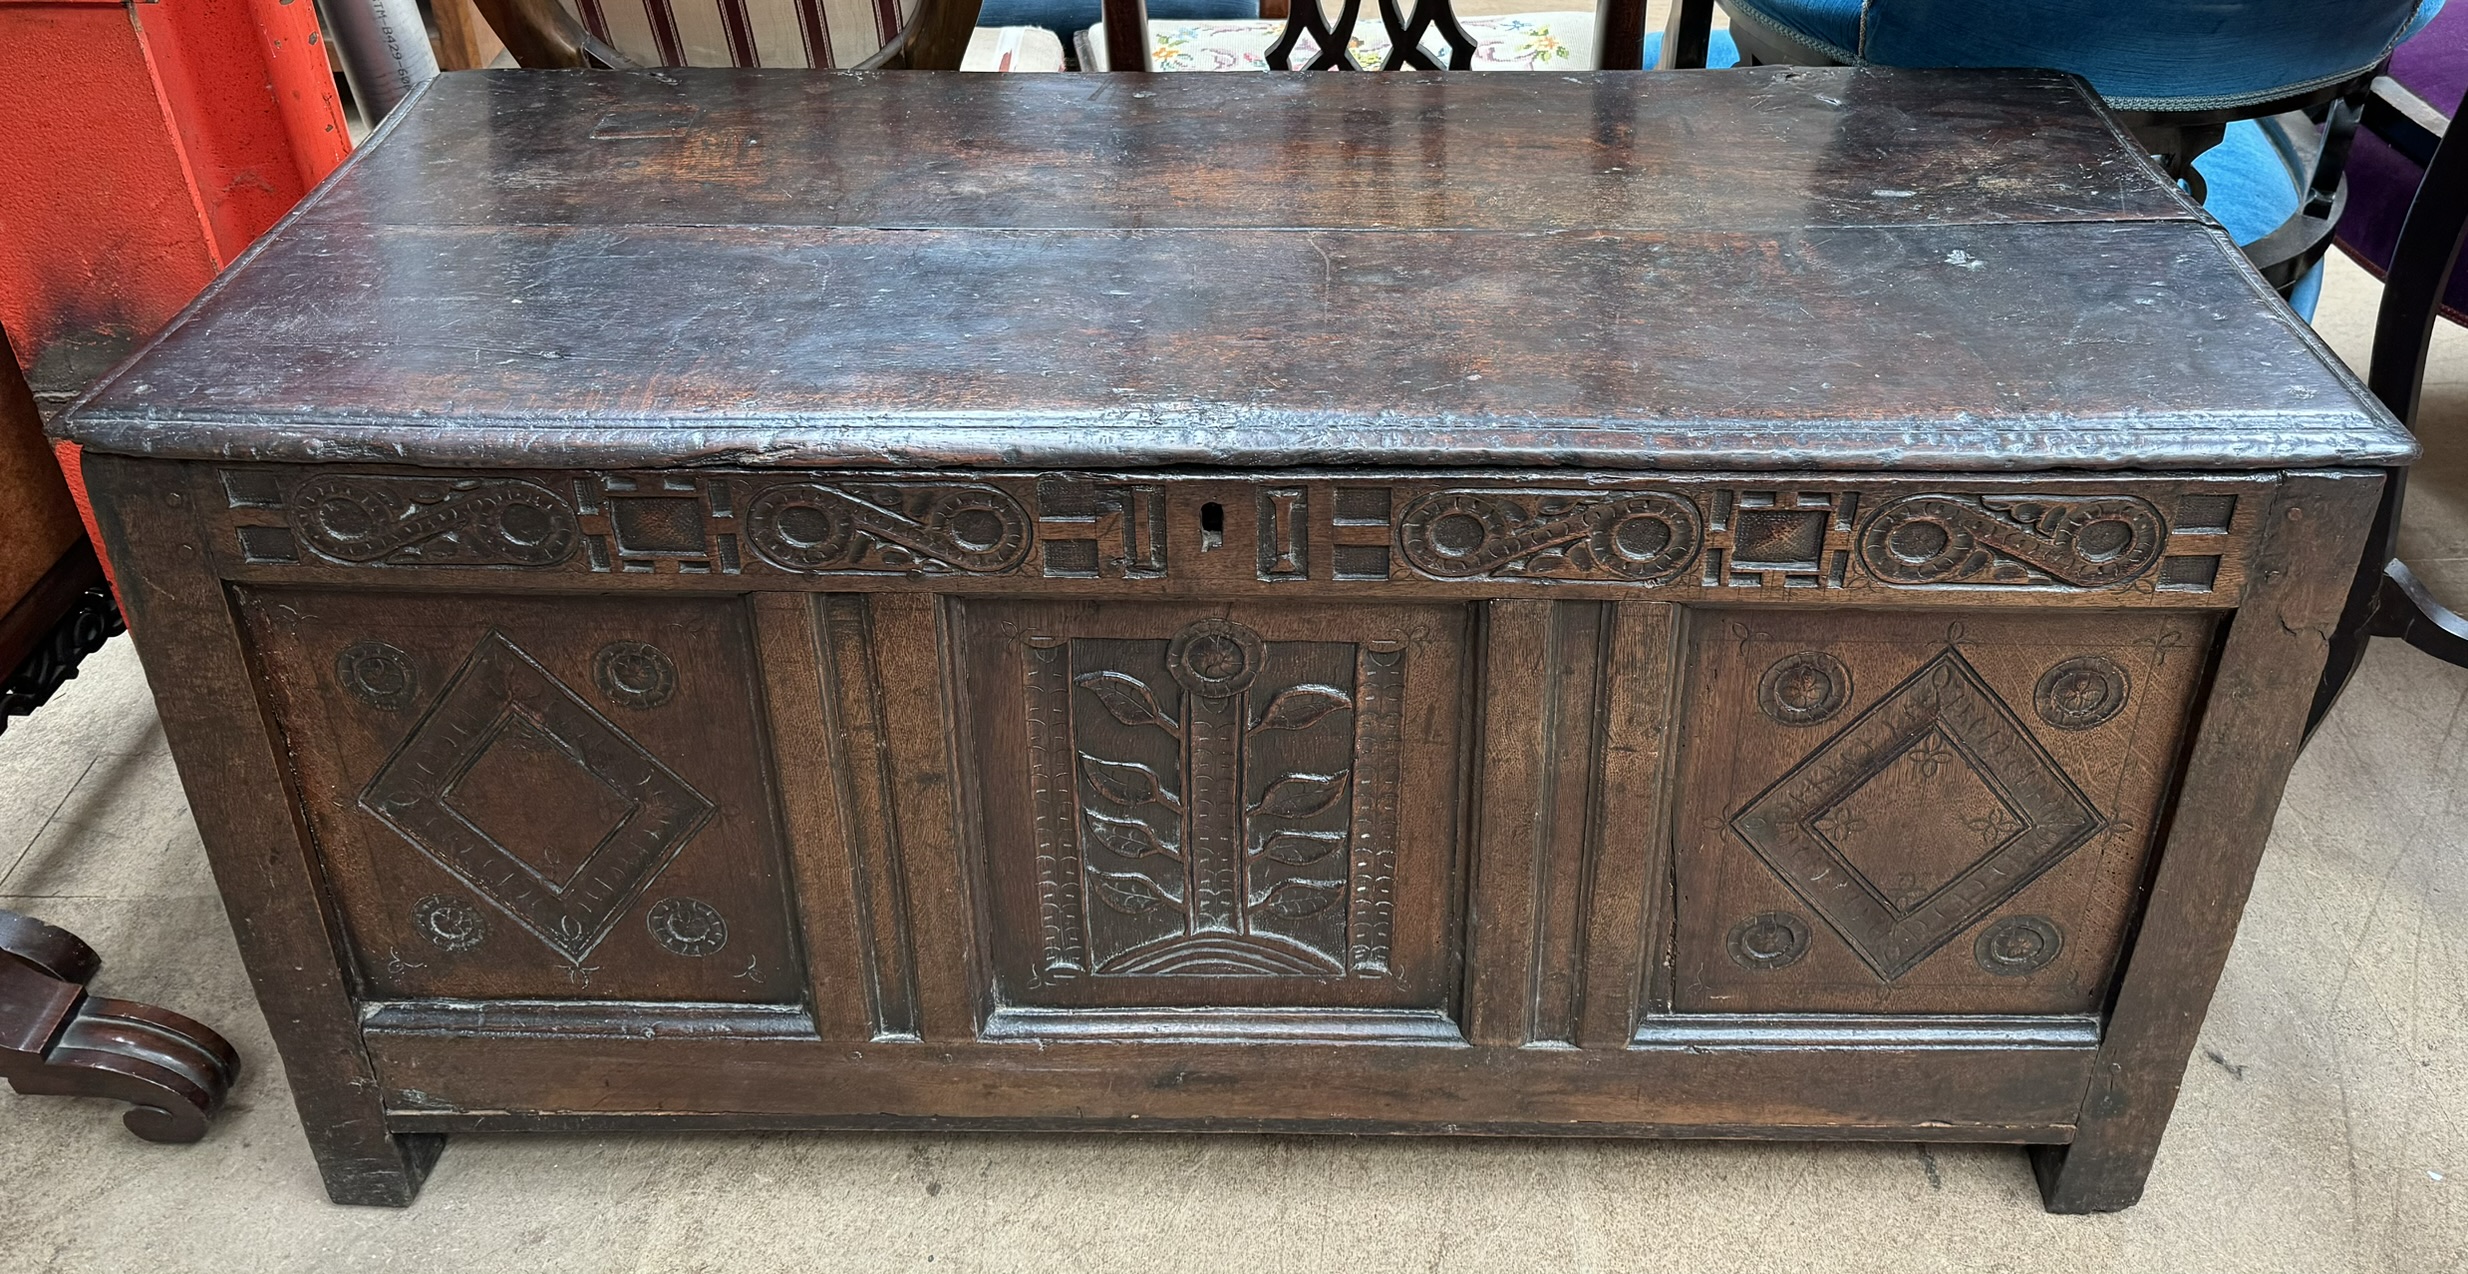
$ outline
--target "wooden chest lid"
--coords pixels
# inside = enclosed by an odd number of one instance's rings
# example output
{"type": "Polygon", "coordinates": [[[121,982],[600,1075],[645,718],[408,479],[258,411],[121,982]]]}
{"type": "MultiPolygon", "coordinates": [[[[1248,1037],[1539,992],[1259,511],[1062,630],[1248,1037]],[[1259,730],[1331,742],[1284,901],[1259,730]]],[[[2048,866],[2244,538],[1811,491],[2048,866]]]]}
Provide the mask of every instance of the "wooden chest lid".
{"type": "Polygon", "coordinates": [[[1765,69],[1651,74],[988,75],[774,71],[448,74],[398,112],[350,163],[58,425],[63,436],[100,451],[169,457],[491,466],[1465,466],[1886,470],[2237,469],[2403,461],[2414,444],[2244,264],[2233,242],[2137,155],[2075,80],[2054,73],[1765,69]]]}

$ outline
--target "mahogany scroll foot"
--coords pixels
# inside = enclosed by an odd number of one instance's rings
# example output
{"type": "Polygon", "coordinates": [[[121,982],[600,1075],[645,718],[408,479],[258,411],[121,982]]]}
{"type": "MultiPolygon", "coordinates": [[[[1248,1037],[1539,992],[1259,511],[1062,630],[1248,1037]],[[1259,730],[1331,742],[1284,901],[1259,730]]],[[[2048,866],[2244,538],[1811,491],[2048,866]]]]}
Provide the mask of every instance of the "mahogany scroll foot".
{"type": "Polygon", "coordinates": [[[0,1073],[23,1095],[105,1096],[133,1104],[123,1121],[140,1138],[163,1143],[192,1143],[205,1136],[208,1120],[221,1106],[239,1070],[239,1056],[219,1034],[185,1016],[153,1006],[87,994],[84,985],[101,967],[98,955],[73,934],[15,912],[0,910],[0,1073]]]}

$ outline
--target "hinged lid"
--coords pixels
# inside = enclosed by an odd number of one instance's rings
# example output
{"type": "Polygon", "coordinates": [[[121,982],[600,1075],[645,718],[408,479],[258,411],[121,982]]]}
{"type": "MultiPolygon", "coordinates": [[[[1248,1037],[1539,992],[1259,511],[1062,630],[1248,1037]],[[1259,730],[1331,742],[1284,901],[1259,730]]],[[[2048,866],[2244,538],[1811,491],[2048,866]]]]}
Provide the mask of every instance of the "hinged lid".
{"type": "Polygon", "coordinates": [[[101,451],[180,457],[538,467],[705,463],[812,466],[1496,465],[1772,469],[2260,468],[2404,460],[2414,444],[2250,271],[2225,235],[2137,155],[2074,80],[2055,73],[1765,69],[1674,73],[987,75],[778,71],[450,74],[400,110],[350,164],[62,422],[63,435],[101,451]]]}

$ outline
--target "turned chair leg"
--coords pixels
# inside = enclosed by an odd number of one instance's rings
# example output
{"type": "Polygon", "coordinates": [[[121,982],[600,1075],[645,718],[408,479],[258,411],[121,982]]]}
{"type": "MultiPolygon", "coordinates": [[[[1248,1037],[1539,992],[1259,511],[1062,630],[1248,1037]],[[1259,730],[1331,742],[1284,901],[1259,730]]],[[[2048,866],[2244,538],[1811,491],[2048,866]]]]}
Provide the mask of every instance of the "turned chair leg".
{"type": "Polygon", "coordinates": [[[0,1075],[22,1094],[110,1097],[133,1104],[123,1121],[137,1137],[161,1143],[193,1143],[204,1136],[209,1117],[219,1110],[240,1068],[239,1056],[219,1034],[185,1016],[149,1005],[91,995],[84,988],[101,966],[100,957],[76,935],[15,912],[0,910],[0,1075]]]}

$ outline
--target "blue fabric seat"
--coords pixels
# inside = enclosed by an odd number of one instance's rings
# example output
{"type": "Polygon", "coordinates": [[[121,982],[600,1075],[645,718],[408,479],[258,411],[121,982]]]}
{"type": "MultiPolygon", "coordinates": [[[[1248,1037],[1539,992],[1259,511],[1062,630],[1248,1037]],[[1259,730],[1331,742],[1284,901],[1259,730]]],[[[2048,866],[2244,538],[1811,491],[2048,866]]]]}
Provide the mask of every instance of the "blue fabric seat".
{"type": "MultiPolygon", "coordinates": [[[[2203,205],[2242,247],[2271,233],[2300,209],[2304,198],[2307,171],[2305,157],[2285,131],[2280,117],[2258,120],[2240,120],[2229,125],[2221,142],[2194,159],[2207,188],[2203,205]]],[[[2302,317],[2311,320],[2320,297],[2324,267],[2317,262],[2287,295],[2288,304],[2302,317]]]]}
{"type": "MultiPolygon", "coordinates": [[[[1068,41],[1073,33],[1095,26],[1102,17],[1100,0],[984,0],[977,23],[979,27],[1038,26],[1052,29],[1068,41]]],[[[1259,0],[1148,0],[1146,7],[1150,18],[1169,20],[1206,20],[1251,19],[1259,17],[1259,0]]]]}
{"type": "Polygon", "coordinates": [[[2265,103],[2345,80],[2376,66],[2400,40],[2429,21],[2445,0],[2042,0],[1721,0],[1733,22],[1767,44],[1795,45],[1828,61],[1903,66],[2049,66],[2082,74],[2117,109],[2166,111],[2225,110],[2265,103]]]}

